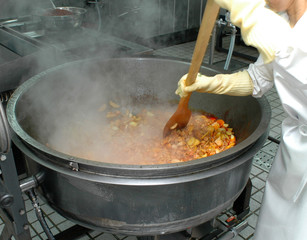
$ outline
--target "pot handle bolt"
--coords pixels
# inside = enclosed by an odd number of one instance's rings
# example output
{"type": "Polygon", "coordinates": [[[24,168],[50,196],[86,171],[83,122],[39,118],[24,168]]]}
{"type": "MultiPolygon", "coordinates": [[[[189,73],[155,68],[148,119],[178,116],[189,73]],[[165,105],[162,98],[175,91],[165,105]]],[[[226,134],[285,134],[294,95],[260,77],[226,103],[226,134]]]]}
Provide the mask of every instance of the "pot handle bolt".
{"type": "Polygon", "coordinates": [[[19,213],[21,216],[25,214],[27,212],[23,209],[22,208],[19,212],[19,213]]]}
{"type": "Polygon", "coordinates": [[[1,161],[5,161],[6,160],[6,156],[5,155],[1,155],[0,158],[1,161]]]}
{"type": "Polygon", "coordinates": [[[26,224],[23,226],[24,230],[28,230],[29,229],[29,225],[27,224],[26,224]]]}
{"type": "Polygon", "coordinates": [[[3,194],[0,198],[0,206],[1,208],[5,208],[9,207],[13,204],[14,200],[13,196],[10,194],[3,194]]]}
{"type": "Polygon", "coordinates": [[[73,171],[79,171],[79,167],[78,163],[74,162],[69,162],[69,165],[73,171]]]}

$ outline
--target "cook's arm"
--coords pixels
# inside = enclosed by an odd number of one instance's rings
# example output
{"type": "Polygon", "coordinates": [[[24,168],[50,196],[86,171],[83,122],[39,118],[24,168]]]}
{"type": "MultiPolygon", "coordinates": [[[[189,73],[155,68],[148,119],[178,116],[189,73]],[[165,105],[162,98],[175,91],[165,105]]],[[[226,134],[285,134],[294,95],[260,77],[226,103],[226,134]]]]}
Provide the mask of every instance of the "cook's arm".
{"type": "Polygon", "coordinates": [[[264,0],[215,0],[215,2],[224,8],[230,11],[230,19],[232,23],[241,29],[241,34],[244,41],[247,45],[251,45],[258,49],[258,50],[262,55],[265,63],[271,62],[274,59],[275,53],[283,44],[287,42],[287,38],[291,29],[291,28],[288,22],[276,13],[266,7],[266,4],[264,0]]]}
{"type": "Polygon", "coordinates": [[[255,97],[260,97],[270,89],[274,86],[273,77],[273,63],[269,63],[265,64],[263,60],[261,54],[255,63],[249,65],[248,69],[243,71],[231,74],[219,74],[213,77],[209,77],[204,75],[198,74],[195,83],[188,87],[186,87],[185,83],[186,75],[183,76],[178,83],[178,87],[175,93],[182,97],[186,97],[188,93],[195,91],[212,93],[219,94],[223,94],[235,96],[241,96],[252,95],[255,97]]]}
{"type": "Polygon", "coordinates": [[[253,96],[256,97],[260,97],[264,95],[267,91],[273,87],[274,83],[273,78],[274,80],[273,73],[273,63],[271,63],[265,64],[263,60],[261,54],[260,56],[255,63],[249,65],[248,69],[247,70],[253,82],[254,87],[253,92],[253,96]]]}
{"type": "Polygon", "coordinates": [[[204,75],[198,75],[194,84],[188,87],[185,86],[186,75],[183,76],[178,83],[178,88],[175,93],[182,97],[187,96],[187,93],[195,91],[238,96],[244,96],[249,95],[260,96],[273,86],[273,78],[269,63],[274,59],[275,53],[284,43],[289,35],[290,27],[287,21],[272,11],[266,8],[264,0],[215,0],[220,6],[230,11],[232,23],[241,28],[242,36],[246,44],[254,46],[258,49],[263,60],[258,61],[254,64],[250,65],[248,69],[234,74],[219,74],[213,77],[208,77],[204,75]]]}
{"type": "Polygon", "coordinates": [[[185,85],[187,74],[182,77],[178,83],[178,87],[176,91],[176,94],[182,97],[186,97],[190,92],[196,91],[201,92],[205,92],[217,94],[223,94],[235,96],[243,96],[252,95],[254,87],[253,82],[247,70],[246,70],[231,74],[218,74],[213,77],[209,77],[198,73],[196,80],[192,85],[188,86],[185,85]]]}

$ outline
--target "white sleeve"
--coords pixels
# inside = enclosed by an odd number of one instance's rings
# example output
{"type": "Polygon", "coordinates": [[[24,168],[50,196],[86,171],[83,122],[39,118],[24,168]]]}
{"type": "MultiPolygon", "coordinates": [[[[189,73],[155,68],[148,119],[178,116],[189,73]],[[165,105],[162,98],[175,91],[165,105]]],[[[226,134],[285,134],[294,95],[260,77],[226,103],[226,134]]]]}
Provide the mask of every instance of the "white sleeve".
{"type": "Polygon", "coordinates": [[[270,89],[273,87],[274,83],[272,63],[265,64],[261,56],[262,55],[260,55],[256,62],[252,64],[250,64],[247,70],[253,82],[254,86],[253,94],[251,94],[255,97],[260,97],[270,89]]]}

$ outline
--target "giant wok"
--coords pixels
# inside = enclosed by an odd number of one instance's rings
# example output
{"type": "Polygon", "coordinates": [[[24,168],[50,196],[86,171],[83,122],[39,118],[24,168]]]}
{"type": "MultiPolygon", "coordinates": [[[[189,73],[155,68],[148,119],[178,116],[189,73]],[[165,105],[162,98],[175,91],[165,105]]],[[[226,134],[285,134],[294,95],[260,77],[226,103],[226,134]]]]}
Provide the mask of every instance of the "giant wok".
{"type": "MultiPolygon", "coordinates": [[[[270,108],[266,98],[240,97],[199,93],[193,93],[190,102],[190,109],[203,110],[223,119],[233,127],[238,143],[232,148],[212,156],[180,163],[151,165],[133,165],[114,162],[94,161],[58,151],[48,145],[49,137],[80,120],[91,121],[90,110],[97,109],[102,101],[115,97],[119,105],[127,105],[135,112],[140,105],[175,107],[179,99],[174,93],[178,79],[188,71],[189,63],[180,60],[150,57],[146,58],[91,59],[69,63],[50,69],[35,76],[23,83],[14,93],[7,106],[8,121],[14,133],[13,142],[24,154],[28,175],[44,174],[44,180],[39,184],[38,191],[47,202],[63,216],[83,226],[98,230],[131,235],[156,235],[174,232],[198,225],[215,217],[234,202],[246,185],[251,169],[253,157],[261,148],[267,137],[270,118],[270,108]]],[[[204,65],[200,71],[208,75],[214,75],[219,72],[204,65]]],[[[82,135],[74,139],[60,138],[61,144],[81,141],[82,135]]],[[[90,144],[96,143],[94,136],[90,144]]],[[[162,135],[162,129],[157,129],[162,135]]],[[[90,147],[85,144],[84,149],[90,147]]]]}

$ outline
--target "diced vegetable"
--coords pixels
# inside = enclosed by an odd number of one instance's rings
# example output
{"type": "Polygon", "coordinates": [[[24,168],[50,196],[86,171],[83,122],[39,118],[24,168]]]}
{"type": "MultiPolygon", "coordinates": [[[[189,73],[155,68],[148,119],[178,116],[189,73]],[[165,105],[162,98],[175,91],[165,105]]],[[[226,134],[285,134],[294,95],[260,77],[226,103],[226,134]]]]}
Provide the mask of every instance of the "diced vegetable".
{"type": "Polygon", "coordinates": [[[110,106],[114,108],[119,108],[120,106],[112,101],[109,101],[110,106]]]}
{"type": "MultiPolygon", "coordinates": [[[[162,130],[158,126],[163,127],[165,123],[159,118],[164,114],[168,118],[170,117],[163,111],[151,108],[150,111],[143,109],[138,112],[133,112],[130,108],[126,109],[110,100],[108,104],[102,104],[98,111],[103,113],[107,124],[104,123],[97,127],[97,131],[101,136],[97,137],[102,140],[101,146],[107,145],[113,151],[107,152],[106,156],[110,158],[110,162],[115,161],[112,159],[118,159],[122,161],[117,163],[130,164],[139,164],[143,165],[152,164],[157,164],[178,163],[206,157],[219,153],[236,145],[236,139],[232,128],[223,120],[204,113],[197,112],[193,112],[188,125],[182,129],[177,129],[177,123],[172,128],[171,134],[165,138],[162,138],[162,130]],[[156,134],[157,130],[161,134],[156,134]]],[[[71,153],[77,156],[98,161],[102,159],[106,162],[109,160],[101,156],[105,150],[98,149],[98,154],[92,149],[85,152],[80,152],[82,148],[80,147],[71,153]]],[[[72,125],[73,131],[68,131],[80,140],[87,139],[89,146],[95,140],[92,135],[86,136],[87,133],[81,131],[79,125],[72,125]]],[[[90,121],[89,125],[94,124],[90,121]]],[[[98,114],[100,118],[102,114],[98,114]]]]}

